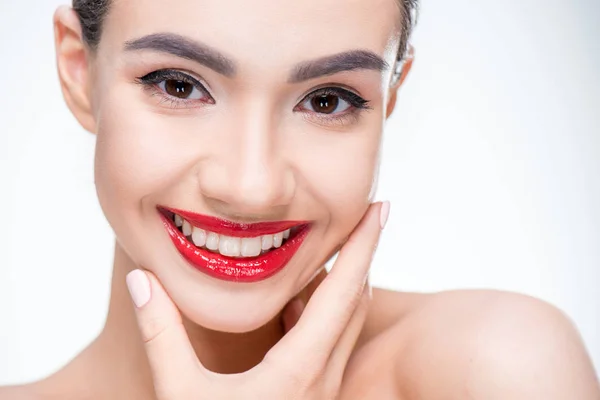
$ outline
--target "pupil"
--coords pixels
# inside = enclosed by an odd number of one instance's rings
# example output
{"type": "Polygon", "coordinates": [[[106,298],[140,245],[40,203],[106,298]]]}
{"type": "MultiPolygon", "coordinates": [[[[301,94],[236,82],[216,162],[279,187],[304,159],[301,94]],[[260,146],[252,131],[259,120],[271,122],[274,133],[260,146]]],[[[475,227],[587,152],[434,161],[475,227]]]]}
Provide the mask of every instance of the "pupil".
{"type": "Polygon", "coordinates": [[[190,94],[193,88],[192,84],[179,80],[167,80],[165,84],[165,88],[168,94],[180,98],[187,98],[190,94]]]}
{"type": "Polygon", "coordinates": [[[339,98],[334,95],[322,95],[312,99],[312,105],[315,111],[328,114],[332,113],[337,107],[339,102],[339,98]]]}

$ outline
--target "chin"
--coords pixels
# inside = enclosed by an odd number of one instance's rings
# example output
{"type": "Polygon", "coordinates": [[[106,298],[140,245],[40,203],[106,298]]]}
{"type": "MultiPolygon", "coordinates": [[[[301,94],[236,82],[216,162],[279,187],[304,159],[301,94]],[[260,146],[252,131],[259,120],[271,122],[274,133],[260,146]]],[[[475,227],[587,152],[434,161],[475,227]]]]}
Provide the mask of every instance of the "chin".
{"type": "Polygon", "coordinates": [[[174,301],[186,320],[196,325],[215,331],[233,333],[244,333],[257,330],[276,318],[287,303],[287,295],[283,293],[271,293],[260,296],[248,296],[242,295],[238,296],[234,293],[224,293],[226,299],[221,302],[215,301],[215,296],[199,302],[184,300],[180,302],[174,301]],[[282,299],[276,301],[275,297],[282,299]]]}
{"type": "Polygon", "coordinates": [[[195,324],[214,331],[232,333],[245,333],[255,331],[264,326],[274,318],[278,313],[271,315],[260,315],[249,317],[241,313],[232,313],[228,316],[222,315],[205,315],[203,320],[196,321],[188,319],[195,324]]]}

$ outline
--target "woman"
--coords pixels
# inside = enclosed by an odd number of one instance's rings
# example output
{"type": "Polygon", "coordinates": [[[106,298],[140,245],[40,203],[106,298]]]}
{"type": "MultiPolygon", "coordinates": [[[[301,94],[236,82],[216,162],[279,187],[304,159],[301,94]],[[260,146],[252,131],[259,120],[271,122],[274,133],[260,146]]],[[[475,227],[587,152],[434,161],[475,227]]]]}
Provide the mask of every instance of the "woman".
{"type": "Polygon", "coordinates": [[[306,399],[346,398],[353,399],[599,399],[598,383],[581,341],[569,321],[553,307],[528,297],[489,291],[451,292],[423,295],[369,289],[367,276],[371,258],[389,211],[389,203],[373,203],[383,122],[393,112],[397,91],[413,63],[407,44],[415,2],[390,0],[281,2],[202,0],[104,2],[74,1],[74,9],[59,7],[54,18],[59,77],[66,103],[84,128],[97,135],[95,178],[100,204],[117,237],[110,309],[105,327],[98,339],[59,372],[39,382],[0,390],[0,398],[81,399],[213,399],[217,398],[306,399]],[[329,275],[321,266],[341,247],[341,251],[329,275]]]}

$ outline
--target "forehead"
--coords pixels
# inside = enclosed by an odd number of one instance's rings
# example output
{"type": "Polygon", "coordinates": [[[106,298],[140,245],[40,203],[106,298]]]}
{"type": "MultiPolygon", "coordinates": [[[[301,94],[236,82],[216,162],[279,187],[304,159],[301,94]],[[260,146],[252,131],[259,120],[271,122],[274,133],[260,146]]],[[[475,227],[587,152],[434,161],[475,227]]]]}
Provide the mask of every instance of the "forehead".
{"type": "Polygon", "coordinates": [[[177,33],[203,42],[223,52],[246,66],[290,65],[298,61],[354,49],[369,49],[388,59],[398,38],[400,19],[400,12],[396,0],[195,0],[113,0],[112,8],[105,22],[102,43],[111,52],[120,52],[125,42],[146,35],[161,32],[177,33]]]}

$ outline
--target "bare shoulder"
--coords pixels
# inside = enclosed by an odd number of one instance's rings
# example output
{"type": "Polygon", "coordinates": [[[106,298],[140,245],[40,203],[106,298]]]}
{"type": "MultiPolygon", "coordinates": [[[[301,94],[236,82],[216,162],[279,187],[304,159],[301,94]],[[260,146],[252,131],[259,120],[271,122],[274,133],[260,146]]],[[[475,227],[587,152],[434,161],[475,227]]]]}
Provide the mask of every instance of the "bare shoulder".
{"type": "Polygon", "coordinates": [[[85,400],[90,398],[86,395],[75,395],[62,390],[66,387],[73,387],[72,383],[68,385],[61,381],[60,373],[62,370],[38,380],[18,385],[0,387],[0,400],[67,400],[76,398],[79,400],[85,400]]]}
{"type": "Polygon", "coordinates": [[[399,321],[403,321],[405,317],[431,297],[431,294],[401,292],[373,287],[371,304],[369,310],[359,341],[359,345],[370,341],[393,326],[397,325],[399,321]]]}
{"type": "Polygon", "coordinates": [[[600,390],[595,372],[579,335],[570,319],[557,308],[543,301],[520,294],[489,290],[472,290],[450,291],[431,294],[419,294],[374,290],[372,308],[365,326],[362,346],[357,352],[357,358],[370,364],[384,360],[393,371],[391,379],[400,398],[492,399],[499,398],[524,399],[600,399],[600,390]]]}
{"type": "Polygon", "coordinates": [[[23,384],[25,385],[11,386],[6,386],[0,387],[0,400],[38,400],[43,399],[35,392],[34,385],[30,384],[23,384]]]}

